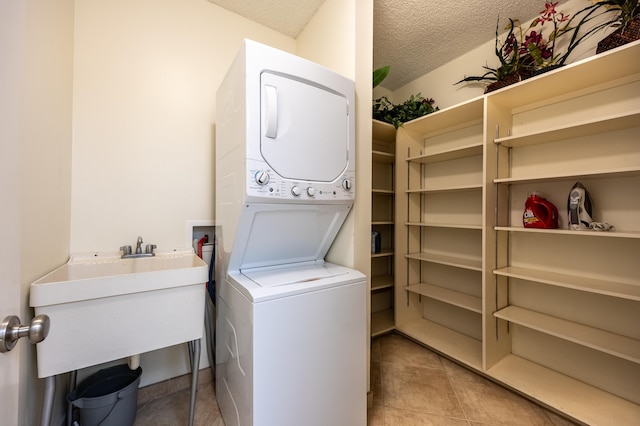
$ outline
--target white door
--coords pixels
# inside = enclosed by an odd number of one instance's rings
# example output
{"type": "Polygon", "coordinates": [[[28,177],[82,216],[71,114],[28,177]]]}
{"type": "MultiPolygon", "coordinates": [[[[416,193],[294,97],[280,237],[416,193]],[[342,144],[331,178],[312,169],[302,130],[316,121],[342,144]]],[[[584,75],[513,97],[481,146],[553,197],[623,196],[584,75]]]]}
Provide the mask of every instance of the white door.
{"type": "MultiPolygon", "coordinates": [[[[0,91],[3,95],[0,101],[0,263],[0,322],[8,315],[20,315],[20,256],[21,246],[20,227],[21,192],[20,190],[22,157],[20,149],[21,115],[22,109],[20,92],[21,86],[20,82],[24,63],[22,43],[26,36],[23,31],[26,2],[2,2],[0,14],[0,55],[3,59],[0,69],[0,91]]],[[[8,425],[18,425],[18,387],[20,346],[25,342],[21,342],[10,352],[0,353],[0,412],[2,417],[0,423],[8,425]]]]}
{"type": "MultiPolygon", "coordinates": [[[[0,239],[3,243],[0,248],[0,322],[8,315],[19,315],[19,256],[6,256],[8,247],[16,247],[15,243],[19,243],[14,231],[15,227],[7,226],[7,210],[14,210],[13,206],[7,206],[4,202],[0,202],[3,207],[0,212],[0,239]]],[[[2,413],[2,424],[11,425],[18,425],[18,388],[19,356],[20,346],[25,342],[19,342],[11,352],[0,353],[0,413],[2,413]]],[[[0,200],[8,200],[5,182],[6,176],[3,169],[0,180],[0,200]]],[[[4,145],[0,152],[0,170],[5,168],[4,145]]]]}

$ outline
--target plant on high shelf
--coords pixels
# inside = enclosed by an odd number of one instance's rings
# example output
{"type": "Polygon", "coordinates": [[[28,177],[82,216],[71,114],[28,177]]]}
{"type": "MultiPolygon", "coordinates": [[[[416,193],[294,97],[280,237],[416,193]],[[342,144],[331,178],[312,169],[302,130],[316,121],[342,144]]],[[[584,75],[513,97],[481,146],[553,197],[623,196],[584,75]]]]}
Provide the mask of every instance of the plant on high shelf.
{"type": "MultiPolygon", "coordinates": [[[[377,120],[393,124],[396,129],[401,126],[403,123],[436,111],[440,108],[433,106],[434,100],[423,98],[419,92],[417,95],[411,95],[410,98],[401,104],[393,104],[385,95],[373,101],[373,106],[372,117],[377,120]]],[[[378,86],[386,77],[390,70],[390,66],[384,66],[373,71],[373,87],[378,86]]]]}
{"type": "Polygon", "coordinates": [[[621,27],[622,29],[626,29],[632,20],[640,14],[640,7],[638,0],[590,0],[597,6],[604,6],[606,9],[614,11],[615,15],[607,24],[616,27],[621,27]]]}
{"type": "Polygon", "coordinates": [[[485,90],[487,92],[512,84],[530,77],[535,68],[537,63],[545,63],[550,64],[557,59],[555,52],[555,42],[560,32],[556,30],[550,37],[551,43],[543,38],[543,33],[535,29],[540,22],[538,18],[534,19],[528,28],[524,29],[517,19],[508,18],[509,23],[506,27],[507,33],[502,41],[499,36],[499,19],[496,25],[496,32],[494,52],[499,61],[499,65],[494,68],[487,65],[482,67],[487,71],[479,76],[466,76],[455,84],[466,82],[484,82],[489,83],[485,90]]]}
{"type": "Polygon", "coordinates": [[[393,124],[395,128],[401,127],[403,123],[423,116],[439,110],[439,108],[432,105],[436,102],[432,99],[426,99],[419,93],[415,95],[411,95],[409,99],[400,104],[393,104],[385,95],[373,101],[373,118],[382,121],[393,124]]]}
{"type": "Polygon", "coordinates": [[[506,27],[507,32],[503,42],[499,37],[499,22],[496,26],[495,53],[501,64],[495,68],[483,66],[486,71],[482,76],[466,76],[455,84],[473,81],[490,83],[485,90],[486,93],[530,77],[535,73],[551,69],[564,64],[571,53],[584,39],[599,29],[600,25],[590,29],[585,33],[581,32],[582,27],[598,16],[595,12],[598,7],[592,6],[588,7],[578,12],[572,17],[556,10],[557,3],[545,2],[544,8],[536,18],[532,20],[528,27],[524,29],[519,20],[509,18],[509,23],[506,27]],[[557,49],[559,39],[571,35],[566,46],[566,51],[559,53],[557,49]],[[548,27],[549,33],[545,34],[548,27]]]}
{"type": "MultiPolygon", "coordinates": [[[[560,36],[566,34],[571,36],[567,44],[565,53],[552,57],[550,61],[540,60],[536,46],[529,44],[528,49],[536,61],[537,70],[554,65],[564,65],[570,55],[580,43],[598,31],[609,25],[611,21],[601,22],[603,15],[612,12],[613,8],[602,11],[600,8],[603,4],[622,2],[622,0],[595,0],[595,4],[588,6],[577,12],[569,20],[569,16],[555,11],[555,7],[558,3],[545,3],[545,10],[542,11],[540,16],[531,22],[534,23],[540,22],[542,26],[546,22],[553,22],[553,30],[549,37],[549,41],[554,41],[560,36]],[[558,27],[558,23],[564,23],[562,26],[558,27]]],[[[638,0],[626,0],[637,4],[638,0]]],[[[554,45],[552,44],[552,52],[554,45]]]]}
{"type": "Polygon", "coordinates": [[[617,27],[618,29],[598,43],[597,53],[605,51],[639,39],[640,39],[640,5],[638,0],[591,0],[594,5],[590,6],[596,9],[604,6],[607,12],[611,12],[615,15],[603,24],[600,27],[617,27]]]}
{"type": "Polygon", "coordinates": [[[533,70],[562,65],[566,60],[570,52],[568,51],[564,54],[560,54],[556,53],[556,42],[559,37],[569,32],[572,28],[570,25],[570,16],[561,12],[554,10],[557,3],[552,3],[546,2],[544,10],[540,12],[540,16],[536,17],[531,23],[529,28],[534,28],[524,42],[523,46],[534,61],[533,70]],[[545,23],[549,23],[552,28],[547,40],[544,39],[543,30],[545,23]],[[536,32],[538,24],[541,26],[540,31],[536,32]]]}

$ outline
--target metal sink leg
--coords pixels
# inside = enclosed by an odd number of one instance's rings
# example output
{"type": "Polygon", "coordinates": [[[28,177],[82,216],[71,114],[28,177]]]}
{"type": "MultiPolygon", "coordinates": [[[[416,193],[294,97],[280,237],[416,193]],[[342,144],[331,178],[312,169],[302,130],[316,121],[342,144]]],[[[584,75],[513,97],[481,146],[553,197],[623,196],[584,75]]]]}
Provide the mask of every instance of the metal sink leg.
{"type": "Polygon", "coordinates": [[[56,384],[56,376],[50,376],[45,378],[45,388],[43,406],[41,418],[41,426],[48,426],[50,425],[53,408],[55,392],[56,384]]]}
{"type": "Polygon", "coordinates": [[[192,378],[190,401],[189,426],[193,426],[194,422],[196,398],[198,379],[199,368],[201,349],[201,339],[198,339],[188,342],[189,356],[191,366],[192,378]]]}

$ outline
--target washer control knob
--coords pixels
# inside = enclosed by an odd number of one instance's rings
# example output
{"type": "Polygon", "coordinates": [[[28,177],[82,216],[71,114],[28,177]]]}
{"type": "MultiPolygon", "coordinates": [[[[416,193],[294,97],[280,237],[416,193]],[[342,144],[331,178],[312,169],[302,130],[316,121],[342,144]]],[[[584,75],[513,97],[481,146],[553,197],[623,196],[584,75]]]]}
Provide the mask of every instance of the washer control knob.
{"type": "Polygon", "coordinates": [[[306,191],[308,196],[312,197],[314,196],[316,191],[315,190],[313,187],[307,187],[306,191]]]}
{"type": "Polygon", "coordinates": [[[301,192],[300,188],[296,186],[293,186],[291,189],[291,194],[296,197],[300,196],[301,192]]]}
{"type": "Polygon", "coordinates": [[[254,178],[257,184],[262,185],[266,185],[269,181],[270,178],[268,172],[263,170],[259,170],[261,171],[256,172],[254,176],[254,178]]]}
{"type": "Polygon", "coordinates": [[[351,180],[347,178],[342,181],[342,188],[347,191],[351,190],[352,186],[352,184],[351,180]]]}

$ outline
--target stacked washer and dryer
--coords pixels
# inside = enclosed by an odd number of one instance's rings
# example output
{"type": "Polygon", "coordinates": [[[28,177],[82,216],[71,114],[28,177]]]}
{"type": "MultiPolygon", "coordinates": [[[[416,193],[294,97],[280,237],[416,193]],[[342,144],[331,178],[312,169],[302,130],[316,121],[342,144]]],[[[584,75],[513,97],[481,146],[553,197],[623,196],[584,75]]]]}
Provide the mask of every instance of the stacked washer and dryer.
{"type": "Polygon", "coordinates": [[[357,426],[366,424],[366,278],[358,271],[324,261],[325,256],[352,207],[355,195],[355,84],[343,76],[309,61],[246,39],[217,93],[216,156],[216,284],[216,395],[226,426],[286,426],[313,425],[357,426]]]}

